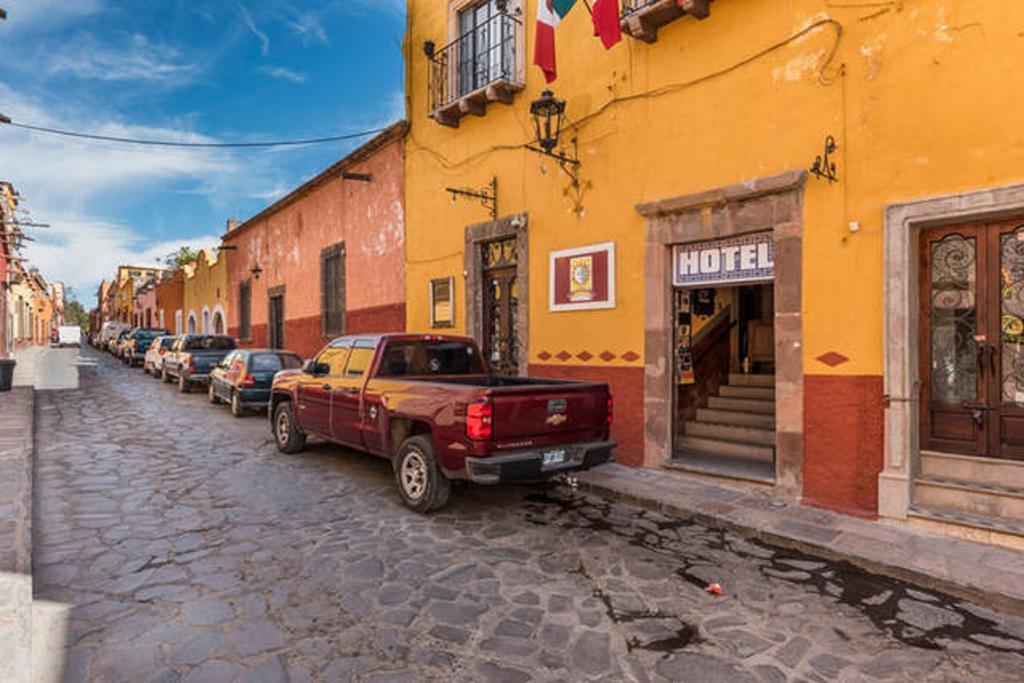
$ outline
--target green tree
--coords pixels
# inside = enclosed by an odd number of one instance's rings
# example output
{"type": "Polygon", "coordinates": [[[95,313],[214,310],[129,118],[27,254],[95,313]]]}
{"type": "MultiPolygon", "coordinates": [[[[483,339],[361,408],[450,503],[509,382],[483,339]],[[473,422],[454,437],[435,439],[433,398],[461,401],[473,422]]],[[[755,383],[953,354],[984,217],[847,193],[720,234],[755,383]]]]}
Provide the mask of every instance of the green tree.
{"type": "Polygon", "coordinates": [[[198,253],[192,248],[186,245],[182,245],[177,251],[170,254],[165,257],[164,262],[169,268],[178,269],[185,265],[192,263],[197,259],[198,253]]]}
{"type": "Polygon", "coordinates": [[[79,325],[85,334],[89,332],[90,322],[89,313],[81,303],[77,299],[75,292],[70,286],[65,289],[65,319],[68,325],[79,325]]]}

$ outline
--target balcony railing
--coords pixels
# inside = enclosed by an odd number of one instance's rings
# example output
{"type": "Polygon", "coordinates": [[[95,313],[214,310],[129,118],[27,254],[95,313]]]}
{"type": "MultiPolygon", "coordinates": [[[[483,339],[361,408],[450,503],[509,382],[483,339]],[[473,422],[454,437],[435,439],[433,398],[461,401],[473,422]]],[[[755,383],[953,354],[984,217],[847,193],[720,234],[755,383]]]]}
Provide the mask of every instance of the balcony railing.
{"type": "Polygon", "coordinates": [[[492,102],[511,103],[515,93],[525,87],[521,82],[520,48],[523,28],[521,20],[504,13],[500,13],[435,52],[430,58],[429,79],[429,109],[431,117],[444,125],[457,127],[459,119],[467,114],[484,115],[487,105],[492,102]]]}
{"type": "Polygon", "coordinates": [[[657,32],[660,27],[685,15],[689,14],[699,19],[706,19],[710,13],[709,7],[711,0],[622,0],[622,25],[624,32],[637,39],[652,43],[657,40],[657,32]]]}

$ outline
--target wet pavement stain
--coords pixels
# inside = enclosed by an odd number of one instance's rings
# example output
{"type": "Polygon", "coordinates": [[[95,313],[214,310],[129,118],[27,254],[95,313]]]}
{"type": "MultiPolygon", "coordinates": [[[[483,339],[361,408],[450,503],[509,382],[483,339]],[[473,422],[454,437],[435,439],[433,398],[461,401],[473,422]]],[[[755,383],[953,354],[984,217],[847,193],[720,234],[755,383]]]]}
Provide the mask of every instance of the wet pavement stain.
{"type": "MultiPolygon", "coordinates": [[[[525,497],[527,520],[535,524],[555,524],[567,531],[587,530],[612,534],[625,540],[628,544],[665,557],[677,577],[703,590],[710,585],[705,577],[693,571],[695,567],[707,566],[706,550],[728,552],[740,559],[755,562],[767,581],[780,581],[800,587],[858,611],[880,632],[907,646],[924,650],[942,651],[949,643],[966,641],[988,649],[1007,653],[1024,654],[1024,639],[999,627],[995,621],[975,613],[967,602],[942,593],[915,587],[888,577],[870,574],[848,563],[828,561],[791,550],[773,547],[753,539],[745,539],[739,544],[731,540],[726,532],[701,526],[691,521],[664,518],[641,509],[632,510],[622,524],[610,521],[613,510],[626,507],[570,491],[556,484],[540,486],[525,497]],[[681,538],[680,531],[695,528],[701,531],[702,546],[696,549],[681,538]],[[919,621],[933,620],[934,624],[910,623],[915,609],[926,613],[919,621]],[[651,519],[656,532],[636,523],[651,519]]],[[[647,642],[626,642],[630,649],[646,649],[669,653],[676,652],[701,641],[698,629],[684,622],[676,637],[647,642]]],[[[609,617],[616,623],[647,619],[679,619],[675,616],[659,613],[622,612],[615,610],[609,597],[598,587],[593,592],[605,605],[609,617]]],[[[834,627],[833,633],[848,642],[852,636],[834,627]]],[[[575,571],[593,582],[582,565],[575,571]]],[[[730,589],[727,582],[722,582],[727,595],[730,589]]]]}

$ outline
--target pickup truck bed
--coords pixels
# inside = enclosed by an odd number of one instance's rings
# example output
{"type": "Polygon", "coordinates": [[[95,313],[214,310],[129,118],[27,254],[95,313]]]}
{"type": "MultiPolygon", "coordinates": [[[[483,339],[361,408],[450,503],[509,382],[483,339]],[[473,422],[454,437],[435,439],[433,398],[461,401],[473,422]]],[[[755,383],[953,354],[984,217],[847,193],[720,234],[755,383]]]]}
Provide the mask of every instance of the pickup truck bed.
{"type": "Polygon", "coordinates": [[[451,480],[462,479],[485,484],[537,480],[561,472],[592,467],[610,461],[614,445],[609,439],[612,411],[612,399],[606,384],[491,375],[473,340],[467,338],[406,335],[385,335],[368,337],[344,337],[333,342],[301,370],[279,373],[274,382],[269,413],[279,449],[287,453],[301,449],[308,434],[391,459],[404,503],[423,512],[441,506],[447,498],[451,480]]]}

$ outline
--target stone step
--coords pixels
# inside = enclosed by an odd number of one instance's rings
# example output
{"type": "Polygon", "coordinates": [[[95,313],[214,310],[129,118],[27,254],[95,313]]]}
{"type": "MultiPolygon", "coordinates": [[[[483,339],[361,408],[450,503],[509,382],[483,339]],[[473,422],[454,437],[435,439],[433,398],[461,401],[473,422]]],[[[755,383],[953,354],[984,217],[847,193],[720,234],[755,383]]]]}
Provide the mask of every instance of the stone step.
{"type": "Polygon", "coordinates": [[[740,443],[735,443],[707,438],[691,436],[682,436],[677,439],[677,450],[685,451],[694,451],[709,454],[715,454],[764,462],[772,462],[774,458],[774,448],[763,446],[740,443]]]}
{"type": "Polygon", "coordinates": [[[775,387],[739,386],[724,385],[719,388],[719,394],[721,397],[734,398],[744,398],[771,401],[773,401],[775,396],[775,387]]]}
{"type": "Polygon", "coordinates": [[[697,421],[690,421],[685,423],[685,435],[690,436],[709,438],[737,443],[742,443],[754,445],[775,446],[775,432],[771,429],[697,421]]]}
{"type": "Polygon", "coordinates": [[[909,516],[935,521],[1019,536],[1024,537],[1024,523],[1017,520],[980,515],[953,509],[933,507],[915,503],[909,507],[909,516]]]}
{"type": "Polygon", "coordinates": [[[924,507],[943,509],[988,517],[1009,519],[1024,524],[1024,488],[1006,486],[984,485],[955,479],[920,476],[913,483],[913,503],[924,507]]]}
{"type": "Polygon", "coordinates": [[[698,408],[696,412],[696,421],[710,423],[753,427],[774,430],[775,420],[773,415],[698,408]]]}
{"type": "Polygon", "coordinates": [[[775,375],[745,374],[730,374],[728,380],[728,384],[732,386],[745,386],[768,387],[774,387],[775,383],[775,375]]]}
{"type": "Polygon", "coordinates": [[[1024,489],[1024,462],[927,451],[922,451],[920,455],[920,472],[922,476],[956,480],[975,483],[1024,489]]]}
{"type": "Polygon", "coordinates": [[[775,411],[775,405],[774,401],[770,401],[751,399],[743,399],[724,397],[713,397],[708,397],[708,408],[715,410],[725,410],[739,412],[753,413],[765,415],[774,415],[775,411]]]}

